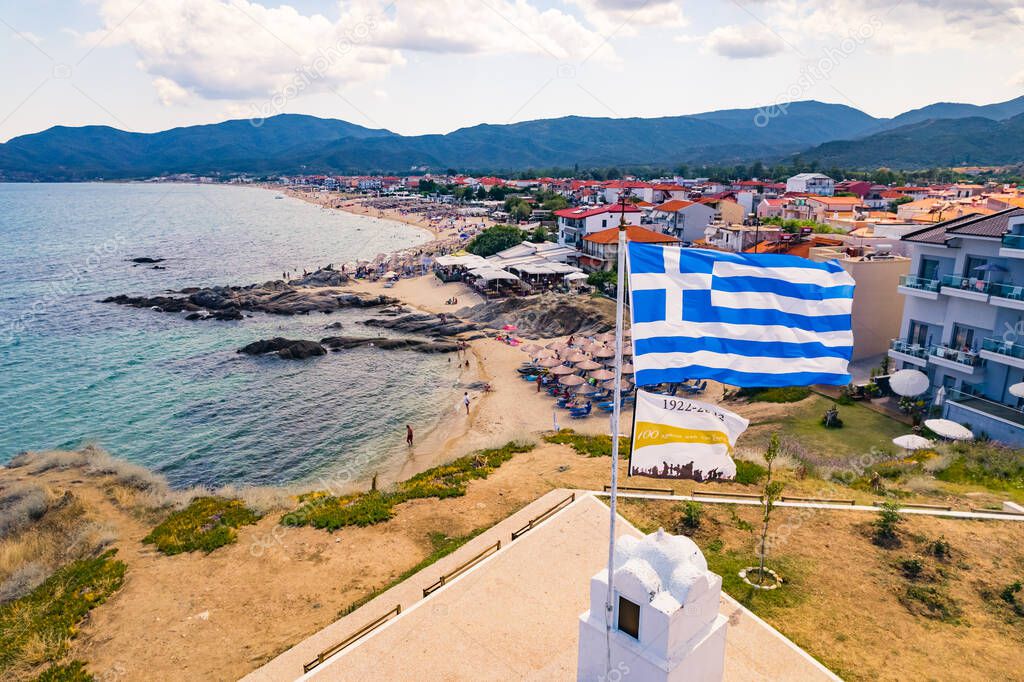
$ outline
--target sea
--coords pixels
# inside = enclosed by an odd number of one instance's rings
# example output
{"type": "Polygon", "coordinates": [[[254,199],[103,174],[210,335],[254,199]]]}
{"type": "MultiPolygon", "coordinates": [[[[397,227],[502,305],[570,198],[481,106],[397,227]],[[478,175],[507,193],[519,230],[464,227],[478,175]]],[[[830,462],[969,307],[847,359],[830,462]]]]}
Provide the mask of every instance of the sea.
{"type": "Polygon", "coordinates": [[[93,444],[164,475],[173,486],[279,485],[320,479],[364,480],[395,466],[406,457],[405,424],[424,434],[457,402],[456,375],[447,356],[360,348],[301,361],[239,355],[237,349],[252,341],[276,336],[317,339],[330,335],[378,336],[381,332],[361,324],[373,311],[354,310],[290,317],[255,314],[240,321],[186,321],[183,316],[98,302],[121,293],[153,295],[190,286],[243,285],[281,278],[284,271],[295,273],[424,244],[430,235],[404,223],[329,210],[261,188],[227,185],[81,183],[77,184],[0,184],[0,464],[24,450],[67,449],[93,444]],[[135,257],[165,258],[159,269],[130,262],[135,257]],[[324,329],[337,321],[341,331],[324,329]]]}

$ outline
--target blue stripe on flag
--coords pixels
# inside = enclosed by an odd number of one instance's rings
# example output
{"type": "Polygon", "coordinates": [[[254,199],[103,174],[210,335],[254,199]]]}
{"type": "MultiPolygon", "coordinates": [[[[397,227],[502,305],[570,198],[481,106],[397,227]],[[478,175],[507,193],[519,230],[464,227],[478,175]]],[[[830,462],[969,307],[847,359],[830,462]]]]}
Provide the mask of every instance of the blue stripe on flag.
{"type": "Polygon", "coordinates": [[[797,328],[815,332],[849,331],[852,327],[852,315],[836,315],[808,316],[785,312],[773,309],[737,309],[712,306],[710,290],[689,290],[683,292],[683,310],[684,320],[695,322],[716,322],[755,325],[774,325],[797,328]]]}
{"type": "Polygon", "coordinates": [[[802,358],[835,357],[850,360],[852,353],[852,346],[827,346],[819,342],[802,343],[778,341],[763,341],[710,337],[676,337],[639,338],[634,341],[636,354],[661,353],[692,353],[703,351],[751,357],[784,358],[802,358]]]}
{"type": "Polygon", "coordinates": [[[667,294],[665,289],[651,289],[649,290],[638,290],[633,292],[631,305],[634,323],[653,322],[665,319],[667,294]]]}
{"type": "Polygon", "coordinates": [[[806,372],[794,372],[778,374],[742,372],[727,369],[698,366],[688,366],[663,369],[640,369],[635,372],[636,386],[647,386],[662,383],[679,383],[689,379],[707,379],[734,386],[759,387],[777,387],[821,384],[828,385],[848,385],[851,379],[850,374],[841,374],[806,372]]]}
{"type": "Polygon", "coordinates": [[[629,243],[629,273],[648,273],[665,274],[664,253],[661,249],[646,249],[639,251],[635,251],[632,247],[637,244],[629,243]]]}
{"type": "Polygon", "coordinates": [[[784,281],[773,278],[741,276],[733,277],[726,277],[714,276],[711,284],[712,290],[737,293],[746,293],[750,292],[769,293],[792,298],[808,300],[815,300],[853,298],[854,286],[850,285],[823,286],[815,284],[802,284],[784,281]]]}

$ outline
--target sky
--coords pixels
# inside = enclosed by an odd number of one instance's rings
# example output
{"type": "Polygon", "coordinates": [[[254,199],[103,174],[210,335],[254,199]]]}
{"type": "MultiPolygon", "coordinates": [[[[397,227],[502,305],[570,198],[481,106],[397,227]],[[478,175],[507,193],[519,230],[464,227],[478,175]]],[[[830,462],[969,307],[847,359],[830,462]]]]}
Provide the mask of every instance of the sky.
{"type": "Polygon", "coordinates": [[[990,103],[1024,96],[1024,5],[1016,0],[373,0],[61,0],[0,0],[0,141],[57,125],[105,125],[141,133],[237,118],[258,120],[279,113],[304,113],[407,134],[441,133],[481,123],[505,123],[570,115],[610,117],[657,117],[812,99],[849,105],[883,118],[938,101],[990,103]]]}

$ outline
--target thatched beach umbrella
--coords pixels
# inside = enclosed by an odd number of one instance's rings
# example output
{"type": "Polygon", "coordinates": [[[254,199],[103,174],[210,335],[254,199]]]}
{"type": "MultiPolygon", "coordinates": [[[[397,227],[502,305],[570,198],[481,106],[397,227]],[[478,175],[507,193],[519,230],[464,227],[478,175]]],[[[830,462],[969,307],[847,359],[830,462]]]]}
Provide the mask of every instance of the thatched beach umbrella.
{"type": "Polygon", "coordinates": [[[573,386],[578,386],[586,383],[585,379],[577,375],[566,375],[568,376],[563,376],[558,380],[561,385],[572,387],[573,386]]]}
{"type": "Polygon", "coordinates": [[[608,348],[603,348],[594,353],[594,357],[603,359],[608,358],[615,358],[615,353],[614,349],[608,348]]]}
{"type": "Polygon", "coordinates": [[[561,376],[575,374],[577,370],[571,367],[563,365],[559,365],[559,366],[552,368],[549,373],[552,374],[561,376]]]}
{"type": "MultiPolygon", "coordinates": [[[[600,384],[601,387],[610,390],[615,390],[615,382],[613,378],[612,380],[606,381],[600,384]]],[[[622,388],[622,391],[629,391],[632,387],[632,383],[627,380],[623,379],[621,384],[622,388]]]]}
{"type": "Polygon", "coordinates": [[[576,363],[585,361],[590,358],[585,354],[577,351],[566,356],[566,360],[570,362],[576,363]]]}
{"type": "Polygon", "coordinates": [[[605,342],[609,343],[614,342],[615,337],[614,333],[610,332],[606,332],[596,336],[595,339],[600,342],[605,342]]]}
{"type": "Polygon", "coordinates": [[[521,347],[521,351],[522,350],[532,356],[536,356],[538,351],[543,350],[541,346],[532,343],[521,347]]]}
{"type": "Polygon", "coordinates": [[[556,358],[541,358],[535,362],[536,365],[547,368],[552,368],[562,366],[562,361],[556,358]]]}
{"type": "Polygon", "coordinates": [[[591,395],[596,393],[600,391],[599,388],[588,383],[584,383],[573,389],[573,392],[579,395],[591,395]]]}
{"type": "Polygon", "coordinates": [[[590,371],[589,376],[599,381],[605,381],[610,380],[615,378],[615,372],[605,369],[600,369],[595,371],[590,371]]]}
{"type": "Polygon", "coordinates": [[[633,364],[629,363],[623,363],[621,370],[623,374],[633,374],[635,370],[633,364]]]}
{"type": "Polygon", "coordinates": [[[590,371],[600,369],[604,366],[588,358],[583,361],[575,363],[576,368],[580,370],[586,371],[590,371]]]}

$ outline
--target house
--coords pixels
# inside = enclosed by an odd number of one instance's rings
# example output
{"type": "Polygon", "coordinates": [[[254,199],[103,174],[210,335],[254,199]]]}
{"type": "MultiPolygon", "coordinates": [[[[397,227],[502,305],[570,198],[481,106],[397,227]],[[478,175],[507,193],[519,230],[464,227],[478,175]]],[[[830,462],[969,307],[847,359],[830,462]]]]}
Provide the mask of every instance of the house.
{"type": "Polygon", "coordinates": [[[676,183],[658,183],[653,185],[653,196],[652,203],[659,204],[674,199],[682,200],[687,198],[689,194],[689,190],[685,187],[676,183]]]}
{"type": "Polygon", "coordinates": [[[716,224],[708,227],[709,235],[705,240],[708,245],[721,250],[737,252],[747,251],[762,241],[780,241],[782,233],[782,227],[771,225],[716,224]]]}
{"type": "Polygon", "coordinates": [[[782,217],[785,204],[787,203],[787,199],[764,199],[759,203],[756,212],[757,219],[764,220],[770,218],[775,218],[782,217]]]}
{"type": "Polygon", "coordinates": [[[914,368],[928,374],[933,392],[944,388],[943,415],[995,440],[1019,447],[1024,446],[1024,401],[1009,392],[1009,387],[1024,380],[1024,209],[1014,208],[990,215],[971,214],[928,226],[903,236],[911,257],[910,273],[901,279],[897,291],[906,298],[899,336],[891,341],[888,354],[896,363],[896,368],[914,368]]]}
{"type": "Polygon", "coordinates": [[[654,186],[649,183],[639,181],[627,180],[616,180],[605,183],[603,187],[603,197],[605,202],[611,204],[618,202],[621,194],[624,190],[628,190],[630,196],[650,203],[654,203],[654,186]]]}
{"type": "MultiPolygon", "coordinates": [[[[588,271],[606,271],[615,269],[617,263],[619,231],[618,227],[613,227],[585,236],[582,241],[581,252],[579,259],[580,267],[588,271]]],[[[659,233],[639,226],[629,225],[626,229],[627,241],[646,243],[670,245],[679,245],[679,240],[674,237],[659,233]]]]}
{"type": "Polygon", "coordinates": [[[662,232],[673,236],[685,242],[694,242],[705,237],[704,230],[713,222],[716,212],[714,208],[705,204],[681,199],[672,199],[656,206],[652,209],[651,216],[653,222],[662,232]]]}
{"type": "Polygon", "coordinates": [[[804,199],[809,211],[810,219],[822,223],[827,223],[831,220],[836,221],[850,221],[859,213],[864,212],[866,208],[862,200],[858,197],[814,196],[809,196],[804,199]]]}
{"type": "Polygon", "coordinates": [[[616,204],[606,204],[593,207],[575,207],[563,209],[554,212],[557,222],[559,243],[577,248],[581,245],[583,237],[589,234],[618,225],[620,220],[624,218],[627,224],[640,225],[642,213],[640,209],[628,204],[624,207],[616,204]]]}
{"type": "Polygon", "coordinates": [[[792,192],[805,193],[823,196],[831,196],[835,194],[835,183],[833,179],[825,175],[818,173],[800,173],[789,178],[786,183],[786,192],[792,192]]]}
{"type": "Polygon", "coordinates": [[[911,266],[911,258],[893,254],[889,245],[880,245],[873,249],[813,246],[808,253],[809,259],[818,262],[836,260],[853,278],[856,283],[851,314],[854,343],[852,361],[886,355],[892,337],[898,334],[902,323],[904,308],[902,297],[892,295],[899,284],[900,278],[908,274],[911,266]]]}
{"type": "Polygon", "coordinates": [[[712,196],[699,199],[698,202],[715,210],[716,221],[728,224],[737,223],[743,223],[747,217],[747,212],[742,205],[738,203],[732,195],[728,192],[728,196],[712,196]]]}

